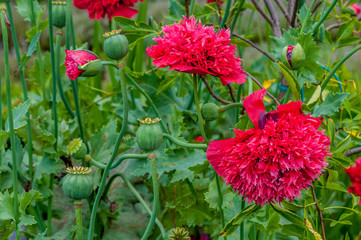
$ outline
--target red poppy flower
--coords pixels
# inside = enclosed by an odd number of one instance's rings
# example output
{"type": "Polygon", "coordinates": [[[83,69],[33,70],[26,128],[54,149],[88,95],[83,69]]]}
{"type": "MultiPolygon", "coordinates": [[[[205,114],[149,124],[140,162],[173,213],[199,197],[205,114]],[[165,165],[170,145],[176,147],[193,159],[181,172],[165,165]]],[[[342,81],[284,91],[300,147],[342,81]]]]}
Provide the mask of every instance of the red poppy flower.
{"type": "Polygon", "coordinates": [[[72,80],[73,80],[80,76],[93,76],[97,74],[101,69],[101,62],[99,58],[93,53],[89,51],[81,50],[77,50],[73,51],[69,50],[65,50],[66,54],[65,62],[66,70],[66,75],[72,80]],[[91,65],[88,64],[91,63],[95,63],[91,65]],[[83,67],[87,66],[87,68],[83,67]]]}
{"type": "Polygon", "coordinates": [[[213,27],[206,27],[202,25],[200,20],[196,20],[192,15],[189,19],[185,18],[179,23],[174,23],[174,25],[164,26],[163,29],[164,37],[153,38],[159,45],[154,45],[147,49],[148,55],[154,59],[153,62],[156,66],[164,68],[170,65],[170,70],[172,70],[203,75],[208,74],[219,77],[223,85],[233,82],[240,84],[244,83],[246,79],[245,73],[241,69],[241,59],[235,57],[236,45],[230,45],[230,30],[219,30],[217,34],[213,27]]]}
{"type": "MultiPolygon", "coordinates": [[[[345,171],[349,176],[353,187],[349,187],[348,190],[349,192],[361,197],[361,158],[359,158],[355,160],[356,165],[351,167],[347,169],[345,169],[345,171]]],[[[361,198],[359,204],[361,205],[361,198]]]]}
{"type": "Polygon", "coordinates": [[[325,158],[330,155],[329,150],[330,140],[323,132],[318,130],[321,124],[321,119],[312,117],[301,112],[301,102],[291,102],[287,104],[278,106],[277,110],[266,113],[262,99],[266,93],[265,89],[254,92],[244,100],[244,106],[255,128],[244,131],[235,129],[235,138],[211,142],[207,150],[207,158],[218,174],[241,195],[248,198],[248,202],[254,201],[258,204],[281,202],[285,199],[292,200],[300,195],[300,191],[307,188],[321,173],[327,164],[325,158]]]}
{"type": "Polygon", "coordinates": [[[98,20],[105,17],[106,14],[110,21],[112,17],[119,16],[130,18],[138,13],[137,9],[130,8],[139,0],[74,0],[73,2],[76,7],[80,9],[88,9],[88,14],[91,19],[96,19],[98,20]]]}

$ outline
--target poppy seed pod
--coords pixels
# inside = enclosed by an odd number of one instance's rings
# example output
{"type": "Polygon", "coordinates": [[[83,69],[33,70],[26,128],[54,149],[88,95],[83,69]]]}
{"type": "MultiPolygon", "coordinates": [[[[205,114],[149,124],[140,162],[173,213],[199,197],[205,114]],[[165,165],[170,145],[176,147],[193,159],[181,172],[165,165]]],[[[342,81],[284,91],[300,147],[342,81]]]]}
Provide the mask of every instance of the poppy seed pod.
{"type": "Polygon", "coordinates": [[[211,121],[216,120],[219,116],[220,109],[216,104],[212,103],[207,103],[203,105],[201,111],[203,118],[207,121],[211,121]]]}
{"type": "Polygon", "coordinates": [[[138,128],[138,129],[136,133],[136,140],[139,146],[142,150],[148,151],[152,151],[158,148],[161,144],[163,140],[163,134],[159,124],[160,119],[156,118],[152,121],[149,117],[144,120],[139,119],[137,120],[143,124],[138,128]]]}
{"type": "Polygon", "coordinates": [[[297,43],[296,45],[292,45],[284,47],[282,51],[282,61],[289,69],[296,70],[300,68],[303,64],[305,60],[305,53],[301,45],[297,43]]]}
{"type": "Polygon", "coordinates": [[[52,4],[52,18],[53,26],[60,28],[61,28],[65,27],[66,21],[66,2],[62,1],[53,1],[52,4]]]}
{"type": "Polygon", "coordinates": [[[116,30],[102,35],[106,37],[106,39],[103,46],[105,54],[111,59],[116,60],[120,60],[126,56],[129,50],[129,46],[128,39],[123,35],[119,34],[120,30],[116,30]]]}
{"type": "Polygon", "coordinates": [[[74,167],[72,168],[67,168],[67,170],[65,170],[69,173],[64,177],[63,186],[63,191],[64,193],[67,197],[72,199],[77,200],[85,199],[89,197],[93,191],[93,181],[90,175],[91,169],[90,169],[86,167],[74,167]]]}

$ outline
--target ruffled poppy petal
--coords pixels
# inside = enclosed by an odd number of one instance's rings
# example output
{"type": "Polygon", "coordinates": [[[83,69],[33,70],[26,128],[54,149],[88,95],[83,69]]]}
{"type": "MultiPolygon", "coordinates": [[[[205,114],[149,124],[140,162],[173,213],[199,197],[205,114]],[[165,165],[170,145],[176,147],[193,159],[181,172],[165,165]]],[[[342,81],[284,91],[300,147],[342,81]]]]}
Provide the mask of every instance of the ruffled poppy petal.
{"type": "Polygon", "coordinates": [[[262,89],[254,92],[250,95],[246,97],[243,103],[244,106],[250,119],[256,128],[259,128],[259,119],[261,114],[265,114],[265,105],[264,107],[263,99],[267,91],[266,89],[262,89]]]}

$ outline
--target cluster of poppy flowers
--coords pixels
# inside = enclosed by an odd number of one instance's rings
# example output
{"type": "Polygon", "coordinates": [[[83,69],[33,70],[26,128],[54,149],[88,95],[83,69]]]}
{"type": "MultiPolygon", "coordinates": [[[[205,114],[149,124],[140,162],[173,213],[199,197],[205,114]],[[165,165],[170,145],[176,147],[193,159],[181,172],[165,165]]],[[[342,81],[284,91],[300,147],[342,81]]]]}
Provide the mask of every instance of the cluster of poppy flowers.
{"type": "MultiPolygon", "coordinates": [[[[234,129],[235,138],[210,142],[207,151],[207,158],[217,173],[240,194],[248,199],[248,201],[263,205],[267,203],[281,202],[286,199],[292,201],[295,197],[299,197],[301,190],[306,189],[317,179],[327,165],[326,158],[331,155],[329,152],[330,142],[324,131],[318,130],[321,125],[322,118],[315,118],[303,113],[301,107],[302,103],[299,101],[277,106],[277,110],[266,113],[263,99],[267,90],[263,89],[254,92],[244,100],[244,107],[254,127],[245,131],[234,129]]],[[[223,85],[234,82],[240,84],[244,83],[245,75],[241,67],[241,59],[235,57],[235,46],[230,45],[230,30],[219,30],[217,34],[213,27],[204,27],[200,21],[191,16],[171,25],[163,27],[164,36],[155,38],[157,45],[150,46],[147,50],[148,55],[154,59],[153,63],[159,67],[170,67],[169,70],[175,70],[188,73],[203,75],[207,74],[219,77],[223,85]]],[[[96,56],[86,51],[66,51],[66,73],[72,80],[81,75],[83,71],[81,67],[92,61],[99,60],[96,56]]],[[[345,170],[350,176],[353,186],[348,190],[361,196],[361,179],[359,175],[361,168],[361,158],[356,162],[356,166],[345,170]]],[[[204,138],[198,137],[194,141],[202,142],[204,138]]]]}

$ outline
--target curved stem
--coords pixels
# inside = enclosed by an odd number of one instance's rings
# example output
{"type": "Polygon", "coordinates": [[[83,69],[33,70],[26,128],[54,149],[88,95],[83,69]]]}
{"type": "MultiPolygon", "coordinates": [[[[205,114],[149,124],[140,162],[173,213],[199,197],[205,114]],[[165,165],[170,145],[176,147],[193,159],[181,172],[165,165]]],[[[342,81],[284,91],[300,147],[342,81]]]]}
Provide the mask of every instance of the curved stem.
{"type": "Polygon", "coordinates": [[[77,233],[77,238],[78,240],[82,240],[83,239],[82,226],[82,217],[81,212],[82,204],[83,206],[81,199],[80,201],[76,201],[75,200],[74,205],[76,216],[77,233]]]}
{"type": "Polygon", "coordinates": [[[62,36],[62,33],[59,28],[56,34],[56,46],[55,50],[56,54],[56,59],[55,57],[56,63],[55,62],[56,68],[56,77],[57,83],[59,90],[60,95],[63,102],[68,112],[71,116],[73,118],[75,117],[74,113],[71,108],[69,103],[64,93],[62,84],[60,76],[60,52],[62,36]]]}
{"type": "MultiPolygon", "coordinates": [[[[203,75],[200,76],[200,77],[202,81],[213,98],[217,100],[219,102],[223,104],[231,104],[232,102],[225,100],[216,95],[211,88],[209,84],[203,75]]],[[[193,97],[194,99],[194,96],[193,97]]]]}
{"type": "Polygon", "coordinates": [[[103,66],[108,66],[106,65],[111,66],[112,66],[117,69],[119,69],[118,65],[115,63],[111,61],[101,61],[101,62],[103,66]]]}
{"type": "MultiPolygon", "coordinates": [[[[147,93],[142,89],[139,85],[129,74],[125,72],[125,76],[127,77],[127,81],[128,79],[138,91],[147,99],[156,115],[158,118],[162,119],[159,112],[156,107],[154,103],[147,93]]],[[[160,122],[163,132],[165,132],[169,133],[169,132],[166,127],[163,121],[160,121],[160,122]]]]}
{"type": "Polygon", "coordinates": [[[142,240],[147,240],[152,230],[155,223],[157,210],[158,210],[159,200],[159,185],[157,175],[156,166],[156,162],[154,158],[153,159],[149,159],[149,163],[151,168],[152,177],[153,187],[154,201],[153,205],[153,209],[150,220],[146,229],[141,239],[142,240]]]}
{"type": "Polygon", "coordinates": [[[234,102],[236,103],[225,105],[226,106],[221,106],[220,109],[223,113],[224,112],[228,110],[236,107],[237,108],[243,107],[243,102],[234,102]]]}
{"type": "MultiPolygon", "coordinates": [[[[6,4],[10,25],[11,23],[11,32],[17,61],[19,69],[19,74],[22,86],[23,91],[24,101],[27,101],[28,99],[27,89],[24,74],[23,68],[19,66],[21,66],[21,56],[18,42],[16,33],[15,26],[13,19],[10,3],[6,4]]],[[[30,179],[32,179],[33,173],[34,172],[33,167],[33,159],[32,152],[33,148],[32,141],[31,124],[30,117],[30,110],[26,112],[27,138],[28,136],[28,147],[29,167],[29,171],[30,179]]]]}
{"type": "Polygon", "coordinates": [[[8,115],[10,135],[11,150],[12,154],[13,174],[13,198],[14,196],[13,208],[15,220],[16,229],[15,233],[16,237],[16,240],[20,240],[19,215],[18,187],[17,166],[16,156],[15,139],[14,124],[11,99],[10,80],[9,50],[8,39],[8,35],[5,20],[5,9],[0,9],[1,26],[3,38],[4,60],[4,70],[6,90],[6,98],[8,110],[8,115]]]}
{"type": "MultiPolygon", "coordinates": [[[[147,158],[147,154],[124,154],[119,157],[119,158],[115,163],[111,165],[110,169],[113,169],[120,165],[121,162],[126,159],[145,159],[147,158]]],[[[91,159],[89,160],[90,164],[91,164],[99,168],[103,169],[107,168],[105,167],[107,166],[93,159],[91,159]]]]}
{"type": "Polygon", "coordinates": [[[204,140],[208,145],[209,143],[209,141],[207,137],[204,129],[203,120],[199,103],[198,94],[197,86],[198,82],[198,75],[196,74],[194,74],[193,88],[194,94],[194,102],[196,106],[197,110],[198,120],[201,133],[202,137],[203,135],[204,140]]]}
{"type": "MultiPolygon", "coordinates": [[[[113,175],[109,180],[104,191],[103,196],[106,196],[109,190],[112,183],[117,177],[121,177],[124,182],[133,194],[138,200],[142,205],[149,215],[152,215],[152,211],[151,210],[145,201],[140,194],[126,177],[121,173],[117,173],[113,175]]],[[[160,221],[159,221],[156,217],[155,222],[160,230],[163,237],[164,237],[166,233],[164,227],[160,221]]]]}
{"type": "Polygon", "coordinates": [[[361,45],[359,45],[352,50],[338,62],[334,68],[330,71],[327,77],[321,86],[321,91],[323,91],[332,77],[341,65],[350,57],[359,50],[361,49],[361,45]]]}
{"type": "Polygon", "coordinates": [[[175,144],[186,148],[192,148],[207,149],[207,144],[187,143],[189,142],[182,141],[168,134],[164,133],[163,132],[163,136],[168,139],[175,144]]]}
{"type": "Polygon", "coordinates": [[[337,2],[337,0],[333,0],[333,1],[330,6],[326,11],[321,17],[321,18],[316,24],[313,28],[312,31],[313,34],[317,33],[317,30],[326,19],[329,14],[332,10],[336,4],[337,2]]]}
{"type": "MultiPolygon", "coordinates": [[[[338,82],[338,84],[341,94],[343,91],[341,81],[338,76],[334,73],[333,75],[338,82]]],[[[328,71],[332,71],[330,69],[321,65],[319,65],[320,67],[328,71]]]]}
{"type": "Polygon", "coordinates": [[[123,100],[123,120],[121,129],[115,144],[113,152],[111,157],[104,170],[99,188],[96,197],[94,201],[93,206],[91,213],[90,225],[89,226],[88,240],[92,240],[93,239],[93,235],[95,223],[96,215],[100,200],[105,187],[106,181],[108,175],[113,162],[114,162],[115,158],[121,142],[125,133],[127,127],[128,117],[128,108],[127,89],[126,82],[124,74],[124,70],[122,70],[123,75],[121,81],[121,85],[123,100]]]}

